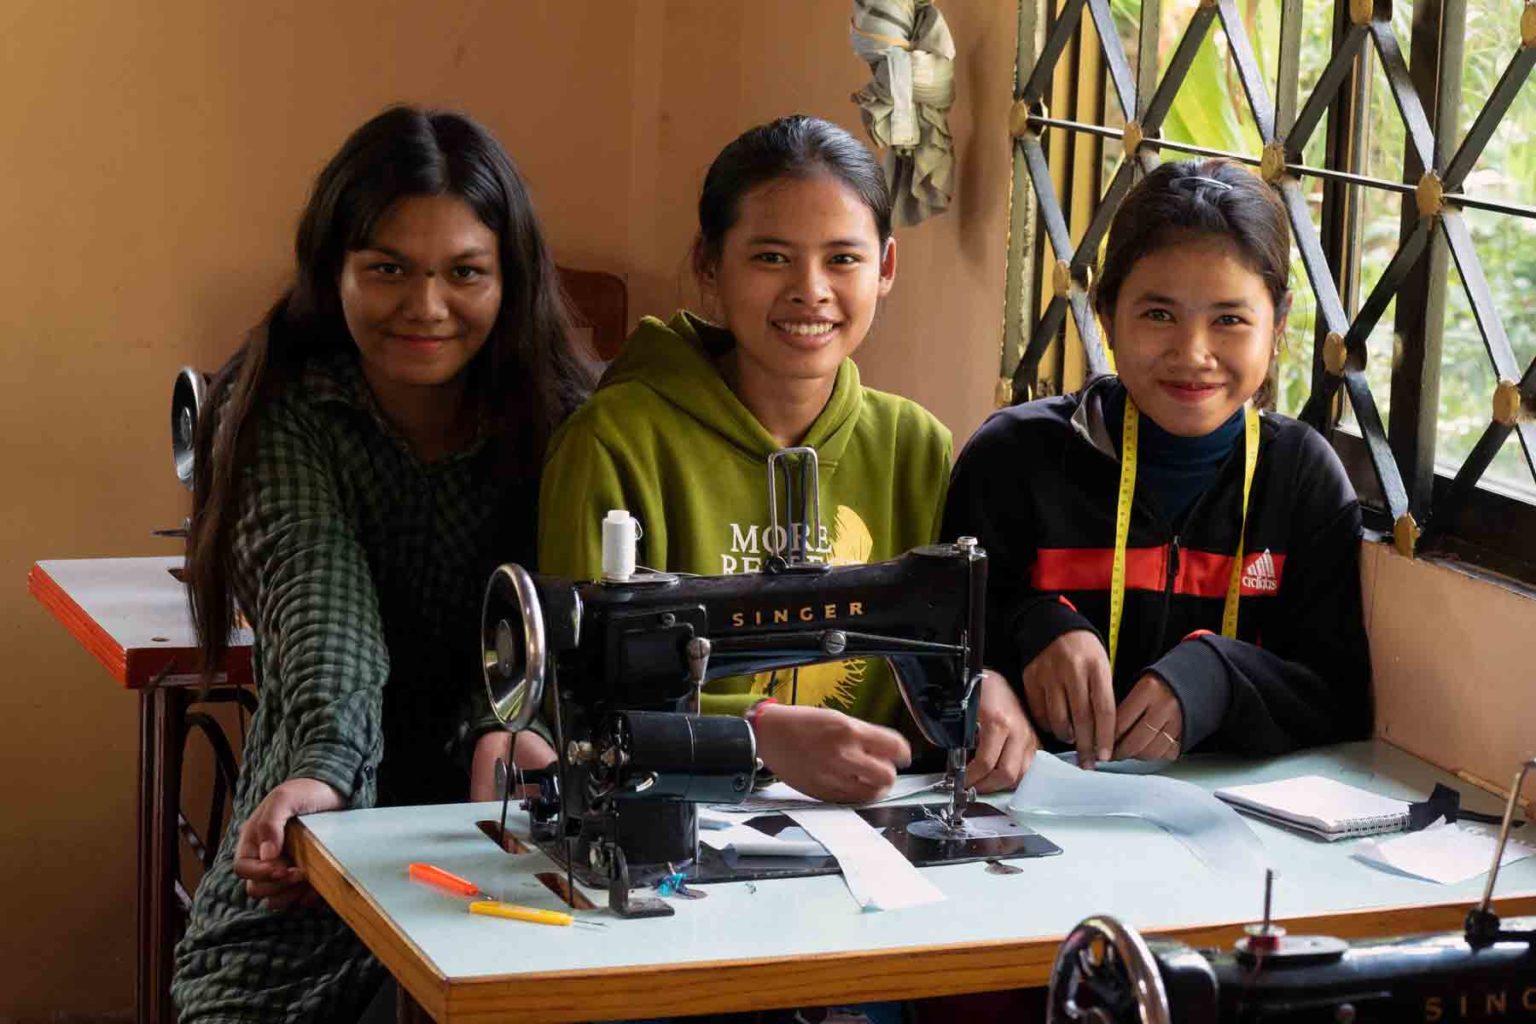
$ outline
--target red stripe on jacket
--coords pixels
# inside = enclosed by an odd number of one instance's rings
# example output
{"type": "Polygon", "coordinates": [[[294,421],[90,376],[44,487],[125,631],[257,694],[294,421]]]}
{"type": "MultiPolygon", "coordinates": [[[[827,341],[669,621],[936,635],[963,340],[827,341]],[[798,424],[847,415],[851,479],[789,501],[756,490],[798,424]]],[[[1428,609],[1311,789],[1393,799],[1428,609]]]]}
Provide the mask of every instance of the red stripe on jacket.
{"type": "MultiPolygon", "coordinates": [[[[1092,548],[1040,548],[1031,571],[1031,586],[1040,591],[1107,591],[1111,585],[1114,549],[1092,548]]],[[[1224,599],[1228,589],[1233,555],[1182,549],[1172,593],[1207,598],[1224,599]]],[[[1169,553],[1168,545],[1126,549],[1126,589],[1162,592],[1166,587],[1169,553]]],[[[1286,555],[1267,551],[1245,554],[1240,589],[1241,597],[1273,596],[1278,592],[1286,555]]]]}

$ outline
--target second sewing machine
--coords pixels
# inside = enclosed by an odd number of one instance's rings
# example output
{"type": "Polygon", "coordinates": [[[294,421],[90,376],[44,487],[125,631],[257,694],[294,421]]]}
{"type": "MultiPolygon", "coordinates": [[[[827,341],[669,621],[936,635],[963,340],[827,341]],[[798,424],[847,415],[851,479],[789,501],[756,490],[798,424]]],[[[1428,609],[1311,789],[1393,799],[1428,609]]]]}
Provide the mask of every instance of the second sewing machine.
{"type": "Polygon", "coordinates": [[[690,880],[717,881],[834,871],[835,864],[800,869],[727,862],[699,845],[698,804],[739,804],[751,794],[759,765],[752,727],[741,717],[698,714],[700,689],[710,680],[852,658],[887,658],[911,716],[923,738],[945,752],[944,802],[879,808],[875,820],[895,846],[919,864],[1055,853],[1052,843],[974,800],[964,770],[975,742],[985,611],[987,557],[972,538],[921,547],[888,562],[838,567],[812,561],[805,538],[819,536],[818,470],[813,449],[779,451],[768,460],[770,537],[781,540],[760,572],[729,576],[684,576],[635,568],[636,523],[623,513],[605,520],[604,578],[587,583],[531,574],[518,565],[501,565],[488,584],[482,621],[485,674],[492,706],[507,728],[521,731],[543,712],[554,729],[559,763],[543,776],[540,797],[528,801],[534,841],[587,884],[607,888],[613,910],[626,916],[671,913],[666,903],[632,898],[629,892],[687,864],[690,880]]]}

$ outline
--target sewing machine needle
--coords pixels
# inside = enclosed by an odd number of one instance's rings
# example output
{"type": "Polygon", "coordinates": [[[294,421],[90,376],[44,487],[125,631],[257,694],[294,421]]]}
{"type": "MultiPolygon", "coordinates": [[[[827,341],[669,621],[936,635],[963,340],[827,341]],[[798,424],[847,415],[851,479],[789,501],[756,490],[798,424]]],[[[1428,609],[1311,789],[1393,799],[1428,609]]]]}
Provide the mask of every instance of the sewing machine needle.
{"type": "Polygon", "coordinates": [[[505,850],[507,846],[506,837],[506,823],[510,793],[510,779],[506,762],[498,757],[495,763],[495,780],[497,788],[502,791],[502,803],[497,841],[505,850]]]}

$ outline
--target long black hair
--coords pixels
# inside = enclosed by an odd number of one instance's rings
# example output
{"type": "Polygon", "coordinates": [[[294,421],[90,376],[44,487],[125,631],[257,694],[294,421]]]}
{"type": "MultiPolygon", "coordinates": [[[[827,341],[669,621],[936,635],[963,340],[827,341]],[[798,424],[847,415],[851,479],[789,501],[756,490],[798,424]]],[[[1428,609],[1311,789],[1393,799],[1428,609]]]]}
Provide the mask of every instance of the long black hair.
{"type": "Polygon", "coordinates": [[[754,188],[780,178],[801,178],[823,173],[832,175],[853,191],[872,213],[881,245],[891,236],[892,202],[884,177],[871,152],[846,130],[828,121],[798,113],[759,125],[741,134],[719,153],[706,174],[698,204],[699,232],[694,245],[693,259],[696,272],[716,264],[724,237],[739,217],[741,199],[754,188]]]}
{"type": "Polygon", "coordinates": [[[295,241],[296,273],[293,284],[214,379],[196,437],[193,508],[187,546],[187,571],[192,614],[202,653],[205,680],[223,659],[234,619],[230,550],[240,468],[251,445],[257,413],[296,375],[310,356],[325,349],[349,349],[354,346],[344,322],[337,284],[346,253],[366,246],[384,214],[403,197],[450,195],[463,200],[498,238],[503,292],[499,314],[481,349],[466,368],[469,395],[497,427],[499,470],[517,480],[536,481],[547,442],[556,425],[582,400],[585,378],[568,347],[569,316],[554,263],[543,239],[526,187],[505,151],[487,130],[464,115],[400,106],[389,108],[354,131],[318,176],[301,219],[295,241]]]}

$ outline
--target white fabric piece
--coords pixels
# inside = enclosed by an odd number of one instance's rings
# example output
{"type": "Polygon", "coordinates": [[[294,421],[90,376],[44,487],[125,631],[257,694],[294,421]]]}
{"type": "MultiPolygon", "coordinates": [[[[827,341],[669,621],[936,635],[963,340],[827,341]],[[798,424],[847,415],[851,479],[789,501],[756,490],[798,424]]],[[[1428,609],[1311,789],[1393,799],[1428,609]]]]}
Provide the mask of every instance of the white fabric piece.
{"type": "Polygon", "coordinates": [[[884,911],[942,901],[946,896],[878,831],[851,809],[823,805],[816,809],[793,810],[785,812],[837,860],[845,881],[857,905],[864,911],[884,911]]]}
{"type": "Polygon", "coordinates": [[[701,842],[718,851],[733,850],[741,856],[806,857],[822,857],[828,854],[826,848],[799,828],[787,828],[777,836],[771,836],[749,825],[735,824],[724,828],[712,829],[701,829],[699,836],[701,842]]]}
{"type": "Polygon", "coordinates": [[[1264,846],[1245,821],[1232,809],[1201,788],[1183,781],[1151,775],[1113,774],[1082,770],[1044,752],[1037,755],[1007,807],[1014,820],[1031,815],[1076,817],[1129,816],[1149,821],[1175,836],[1211,871],[1236,874],[1247,878],[1260,877],[1269,863],[1264,846]]]}
{"type": "MultiPolygon", "coordinates": [[[[837,808],[845,805],[824,803],[804,794],[785,783],[777,782],[768,786],[739,804],[711,805],[711,810],[723,815],[757,814],[773,811],[785,811],[801,809],[837,808]]],[[[898,776],[891,789],[878,800],[857,806],[872,806],[916,795],[934,789],[944,778],[943,774],[898,776]]]]}
{"type": "MultiPolygon", "coordinates": [[[[1130,758],[1118,760],[1096,762],[1095,770],[1101,772],[1137,775],[1159,773],[1175,762],[1171,760],[1130,758]]],[[[1079,764],[1076,750],[1060,753],[1056,755],[1062,762],[1075,767],[1079,764]]]]}
{"type": "MultiPolygon", "coordinates": [[[[1497,845],[1496,834],[1448,823],[1443,818],[1421,830],[1387,840],[1363,839],[1352,852],[1355,858],[1373,866],[1396,871],[1442,884],[1454,884],[1485,874],[1490,868],[1497,845]]],[[[1532,856],[1536,851],[1533,847],[1510,839],[1499,862],[1501,866],[1532,856]]]]}
{"type": "Polygon", "coordinates": [[[722,829],[743,823],[753,815],[749,813],[736,813],[718,808],[700,806],[698,810],[698,824],[701,831],[722,829]]]}
{"type": "Polygon", "coordinates": [[[931,0],[854,0],[850,36],[856,54],[870,65],[873,79],[851,98],[858,105],[869,136],[884,152],[883,168],[893,200],[893,219],[898,226],[911,226],[948,208],[953,190],[953,144],[946,117],[954,101],[954,42],[942,14],[931,0]]]}

